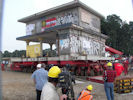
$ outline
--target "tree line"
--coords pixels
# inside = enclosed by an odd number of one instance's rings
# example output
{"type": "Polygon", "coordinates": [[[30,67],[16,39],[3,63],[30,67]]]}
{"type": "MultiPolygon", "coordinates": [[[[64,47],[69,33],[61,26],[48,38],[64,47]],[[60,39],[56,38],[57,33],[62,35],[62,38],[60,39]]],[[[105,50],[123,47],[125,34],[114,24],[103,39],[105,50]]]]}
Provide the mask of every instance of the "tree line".
{"type": "MultiPolygon", "coordinates": [[[[26,50],[16,50],[12,52],[10,52],[6,50],[6,52],[5,50],[2,54],[2,57],[26,57],[26,50]]],[[[44,50],[43,51],[43,56],[53,56],[51,57],[56,56],[56,50],[52,50],[52,52],[50,49],[46,49],[44,50]]]]}
{"type": "Polygon", "coordinates": [[[106,45],[110,46],[114,48],[123,52],[124,54],[125,55],[130,56],[128,55],[133,55],[133,45],[132,47],[133,41],[133,22],[129,21],[131,22],[128,23],[124,21],[122,21],[122,19],[118,16],[114,14],[112,15],[107,16],[107,18],[106,19],[102,19],[101,24],[101,32],[106,35],[110,37],[106,40],[106,45]]]}
{"type": "MultiPolygon", "coordinates": [[[[123,52],[124,54],[125,55],[130,56],[128,55],[133,55],[133,45],[132,47],[133,41],[133,22],[130,22],[128,23],[124,21],[122,21],[122,19],[118,16],[114,14],[112,15],[106,16],[108,17],[101,20],[101,33],[102,33],[108,36],[109,37],[106,41],[106,45],[107,45],[123,52]]],[[[2,53],[3,57],[26,57],[26,50],[16,50],[12,52],[6,51],[5,51],[2,53]]],[[[45,49],[47,50],[43,50],[43,54],[48,54],[50,53],[50,49],[45,49]]],[[[56,54],[55,50],[53,51],[51,56],[55,56],[56,54]]]]}

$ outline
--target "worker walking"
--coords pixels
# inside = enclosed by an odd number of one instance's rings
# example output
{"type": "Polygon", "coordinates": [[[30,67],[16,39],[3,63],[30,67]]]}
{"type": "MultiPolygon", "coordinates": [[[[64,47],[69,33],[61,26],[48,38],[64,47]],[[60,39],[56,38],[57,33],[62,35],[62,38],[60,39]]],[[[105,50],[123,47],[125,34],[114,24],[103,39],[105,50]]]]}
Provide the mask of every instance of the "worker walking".
{"type": "Polygon", "coordinates": [[[65,99],[66,100],[67,96],[65,95],[64,97],[63,95],[61,99],[60,98],[56,90],[56,86],[58,82],[58,79],[59,75],[61,72],[60,68],[58,66],[54,66],[52,67],[51,67],[48,73],[48,81],[44,86],[42,90],[41,99],[41,100],[64,100],[65,99]]]}
{"type": "Polygon", "coordinates": [[[82,91],[81,92],[78,97],[78,100],[92,100],[93,98],[92,94],[91,93],[92,89],[93,91],[93,86],[91,85],[89,85],[86,87],[87,88],[82,91]]]}
{"type": "Polygon", "coordinates": [[[36,96],[37,94],[36,99],[36,100],[40,100],[42,90],[43,86],[47,83],[48,77],[48,73],[44,68],[47,66],[44,64],[38,64],[37,66],[37,70],[33,72],[32,77],[33,80],[35,84],[36,88],[36,96]]]}
{"type": "Polygon", "coordinates": [[[129,74],[128,73],[128,67],[129,63],[127,59],[126,58],[122,60],[125,60],[123,61],[124,71],[125,75],[129,74]]]}
{"type": "Polygon", "coordinates": [[[107,100],[114,100],[114,84],[113,83],[116,77],[116,71],[112,69],[114,68],[112,68],[113,66],[111,62],[108,62],[107,65],[107,70],[105,70],[103,75],[104,83],[105,92],[107,97],[107,100]]]}

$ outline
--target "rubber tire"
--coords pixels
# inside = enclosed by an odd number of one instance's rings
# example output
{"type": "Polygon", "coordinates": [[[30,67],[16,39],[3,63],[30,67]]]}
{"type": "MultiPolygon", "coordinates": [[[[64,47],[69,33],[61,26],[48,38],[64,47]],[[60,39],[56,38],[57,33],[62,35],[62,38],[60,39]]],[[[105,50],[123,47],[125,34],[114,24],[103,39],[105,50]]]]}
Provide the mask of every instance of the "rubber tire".
{"type": "Polygon", "coordinates": [[[85,69],[85,76],[88,76],[88,69],[85,69]]]}
{"type": "Polygon", "coordinates": [[[75,71],[75,75],[78,76],[79,76],[78,71],[78,67],[75,71]]]}
{"type": "Polygon", "coordinates": [[[94,70],[92,68],[90,71],[90,76],[94,76],[95,74],[94,70]]]}
{"type": "Polygon", "coordinates": [[[85,76],[85,69],[82,69],[81,72],[81,76],[85,76]]]}

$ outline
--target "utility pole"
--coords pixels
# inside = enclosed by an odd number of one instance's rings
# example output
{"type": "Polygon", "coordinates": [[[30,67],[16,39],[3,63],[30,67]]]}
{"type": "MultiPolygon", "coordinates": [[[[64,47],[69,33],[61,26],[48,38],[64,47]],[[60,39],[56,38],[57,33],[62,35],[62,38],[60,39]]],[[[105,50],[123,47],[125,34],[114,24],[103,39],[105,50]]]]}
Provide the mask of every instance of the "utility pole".
{"type": "Polygon", "coordinates": [[[3,12],[3,8],[4,0],[0,0],[0,100],[2,100],[2,77],[1,64],[2,50],[2,22],[3,12]]]}

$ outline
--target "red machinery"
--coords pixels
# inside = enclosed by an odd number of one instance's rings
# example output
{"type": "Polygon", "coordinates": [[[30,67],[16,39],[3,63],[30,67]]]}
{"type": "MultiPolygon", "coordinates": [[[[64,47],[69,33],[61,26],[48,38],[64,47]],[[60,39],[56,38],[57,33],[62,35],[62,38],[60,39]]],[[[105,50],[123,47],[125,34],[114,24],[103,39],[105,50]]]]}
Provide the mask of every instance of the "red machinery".
{"type": "MultiPolygon", "coordinates": [[[[87,58],[87,56],[80,56],[79,58],[77,57],[74,58],[70,56],[66,57],[67,56],[63,56],[59,57],[46,57],[30,58],[5,58],[2,60],[6,60],[4,61],[8,62],[7,66],[10,67],[11,70],[15,71],[32,72],[36,69],[36,65],[39,63],[45,63],[47,65],[52,64],[60,66],[58,67],[63,67],[67,64],[70,64],[71,66],[71,71],[74,72],[75,75],[87,76],[89,75],[93,76],[102,74],[102,71],[103,73],[105,63],[109,60],[115,60],[115,58],[113,57],[102,57],[92,56],[87,58]]],[[[112,55],[115,54],[122,55],[123,53],[119,51],[108,46],[105,47],[106,52],[108,52],[112,54],[112,55]]]]}
{"type": "Polygon", "coordinates": [[[117,50],[111,47],[106,45],[105,47],[105,51],[108,52],[109,52],[110,55],[114,57],[116,58],[114,59],[121,59],[121,58],[123,54],[123,52],[117,50]]]}
{"type": "Polygon", "coordinates": [[[52,64],[57,65],[61,68],[65,66],[66,64],[70,64],[71,66],[71,71],[76,75],[86,76],[91,75],[91,76],[100,75],[103,71],[104,64],[105,64],[107,60],[114,60],[114,58],[106,57],[101,58],[97,57],[96,57],[91,60],[83,59],[83,60],[76,58],[78,59],[72,60],[68,60],[72,58],[65,59],[65,57],[61,59],[58,57],[41,57],[39,58],[9,58],[5,60],[8,60],[8,62],[7,66],[9,66],[11,70],[15,71],[32,72],[36,69],[36,65],[39,63],[45,63],[47,65],[52,64]]]}

